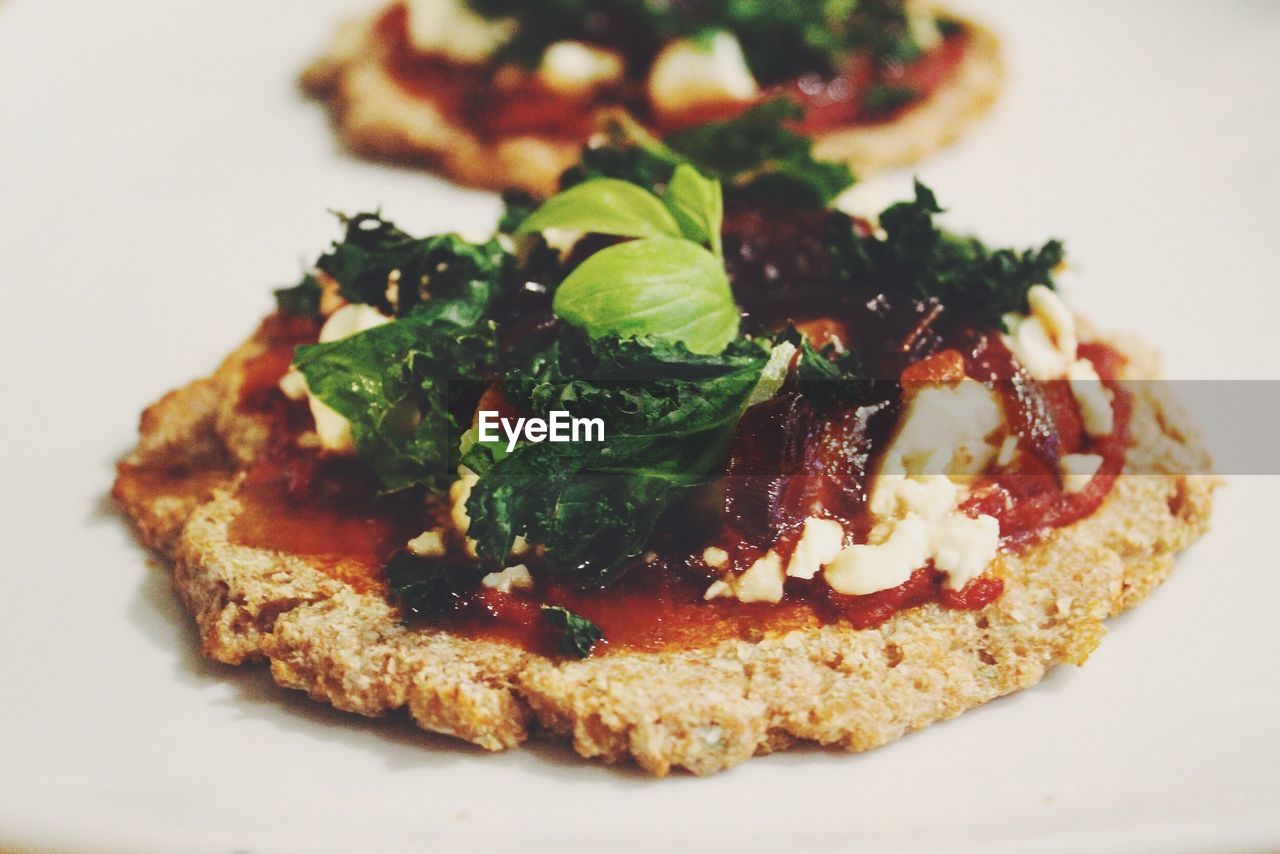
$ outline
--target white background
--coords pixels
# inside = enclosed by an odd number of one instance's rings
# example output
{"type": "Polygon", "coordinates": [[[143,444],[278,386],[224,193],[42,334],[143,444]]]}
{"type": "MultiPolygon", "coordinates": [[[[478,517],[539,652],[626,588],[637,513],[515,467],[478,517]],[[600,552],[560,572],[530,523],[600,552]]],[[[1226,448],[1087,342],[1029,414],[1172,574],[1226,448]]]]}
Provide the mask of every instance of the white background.
{"type": "MultiPolygon", "coordinates": [[[[494,756],[421,734],[406,723],[357,721],[272,686],[263,672],[203,662],[188,618],[106,498],[115,460],[128,450],[139,410],[164,391],[209,370],[270,308],[269,288],[290,283],[336,232],[325,210],[377,207],[415,231],[486,227],[498,209],[494,197],[455,189],[423,174],[362,163],[339,152],[322,111],[296,94],[294,76],[345,6],[343,0],[121,0],[111,3],[0,1],[0,440],[0,844],[88,850],[284,850],[515,847],[567,850],[804,846],[845,849],[1212,849],[1280,846],[1280,646],[1276,479],[1235,478],[1221,495],[1212,532],[1146,606],[1119,621],[1086,668],[1057,670],[1043,685],[861,757],[809,750],[754,760],[717,778],[652,781],[629,769],[607,769],[546,745],[494,756]]],[[[995,114],[955,148],[920,167],[960,227],[1019,245],[1061,235],[1080,274],[1068,298],[1108,328],[1139,331],[1161,348],[1174,378],[1277,378],[1280,158],[1280,3],[996,0],[968,4],[1005,35],[1011,79],[995,114]]]]}

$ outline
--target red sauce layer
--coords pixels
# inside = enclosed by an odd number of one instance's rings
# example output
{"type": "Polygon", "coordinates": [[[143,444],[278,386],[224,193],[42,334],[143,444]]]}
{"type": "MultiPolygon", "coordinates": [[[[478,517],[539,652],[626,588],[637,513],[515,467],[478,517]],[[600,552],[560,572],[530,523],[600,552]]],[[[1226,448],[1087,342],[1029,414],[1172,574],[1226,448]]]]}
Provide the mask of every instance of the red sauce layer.
{"type": "MultiPolygon", "coordinates": [[[[445,115],[485,139],[532,135],[575,141],[585,139],[595,127],[597,110],[622,106],[666,132],[707,121],[732,118],[753,104],[736,102],[657,116],[649,105],[644,81],[630,78],[585,97],[569,97],[542,86],[532,74],[507,78],[490,64],[462,64],[438,54],[422,54],[409,42],[406,7],[398,4],[388,9],[376,25],[386,71],[406,93],[434,104],[445,115]]],[[[913,62],[878,64],[865,55],[852,57],[834,77],[811,74],[764,91],[759,101],[787,93],[807,109],[801,128],[810,133],[889,122],[945,84],[965,56],[971,39],[962,29],[913,62]]]]}
{"type": "MultiPolygon", "coordinates": [[[[789,578],[784,601],[774,604],[702,599],[714,576],[696,559],[702,548],[656,542],[654,559],[606,590],[582,590],[531,568],[540,583],[534,594],[503,595],[481,587],[472,593],[446,624],[454,633],[515,643],[532,650],[552,652],[556,639],[541,617],[541,604],[562,605],[598,624],[608,640],[597,649],[654,649],[699,645],[730,638],[744,638],[843,621],[859,629],[878,625],[899,611],[932,602],[944,608],[979,609],[998,598],[1004,587],[1000,578],[980,576],[959,592],[944,588],[944,575],[925,566],[899,587],[860,597],[835,594],[820,578],[807,582],[789,578]]],[[[249,471],[240,495],[246,511],[233,524],[229,535],[235,544],[296,554],[361,591],[386,593],[383,565],[412,537],[430,527],[447,526],[447,505],[415,495],[380,497],[372,475],[357,460],[327,457],[297,446],[296,409],[276,389],[297,345],[313,338],[315,331],[275,317],[264,324],[267,350],[246,364],[240,408],[272,415],[278,436],[274,448],[249,471]]],[[[863,490],[871,458],[850,452],[878,440],[866,417],[806,415],[784,391],[767,407],[753,407],[735,439],[733,460],[743,461],[737,484],[743,495],[769,496],[764,509],[726,504],[726,525],[711,542],[728,548],[734,565],[744,566],[771,547],[789,558],[805,516],[818,505],[856,531],[866,531],[863,490]],[[751,460],[752,448],[782,442],[769,427],[794,429],[798,418],[813,422],[786,463],[799,468],[778,469],[776,458],[751,460]]],[[[1095,511],[1106,496],[1125,460],[1131,400],[1115,381],[1123,358],[1102,344],[1080,346],[1113,391],[1116,428],[1111,436],[1092,442],[1083,436],[1069,390],[1049,384],[1033,406],[1019,396],[1017,383],[998,383],[1015,430],[1021,408],[1029,437],[1053,423],[1059,442],[1052,454],[1085,451],[1103,456],[1102,472],[1081,493],[1065,494],[1053,469],[1030,453],[1016,469],[979,480],[965,509],[972,514],[987,513],[999,518],[1005,548],[1019,549],[1095,511]]],[[[907,378],[917,381],[943,380],[958,366],[979,379],[985,369],[1007,378],[1009,356],[997,338],[982,336],[965,352],[946,349],[915,364],[907,378]]],[[[456,536],[449,546],[456,553],[462,544],[456,536]]]]}

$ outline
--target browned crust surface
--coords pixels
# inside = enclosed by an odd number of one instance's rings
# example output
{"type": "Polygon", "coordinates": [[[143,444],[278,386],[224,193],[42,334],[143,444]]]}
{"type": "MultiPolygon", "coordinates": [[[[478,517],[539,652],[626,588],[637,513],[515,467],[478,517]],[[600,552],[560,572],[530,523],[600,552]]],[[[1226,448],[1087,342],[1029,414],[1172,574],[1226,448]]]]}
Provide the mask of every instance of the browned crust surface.
{"type": "MultiPolygon", "coordinates": [[[[464,185],[500,190],[516,186],[545,197],[555,193],[560,174],[578,161],[581,143],[530,136],[513,137],[489,144],[453,122],[428,102],[404,92],[384,70],[381,49],[371,27],[377,17],[343,22],[326,51],[305,70],[301,78],[304,89],[330,106],[338,133],[346,147],[364,156],[427,166],[464,185]]],[[[862,177],[887,168],[909,165],[949,144],[992,106],[999,91],[1003,76],[998,40],[992,32],[974,22],[965,22],[973,36],[970,49],[951,80],[891,122],[817,135],[815,152],[822,158],[845,161],[862,177]]]]}
{"type": "MultiPolygon", "coordinates": [[[[1216,479],[1206,475],[1208,459],[1182,413],[1155,383],[1136,383],[1129,469],[1098,512],[1019,555],[1002,555],[992,570],[1006,581],[1004,596],[980,612],[954,611],[928,605],[900,613],[878,628],[859,631],[839,625],[661,653],[618,652],[582,661],[553,660],[496,642],[464,639],[436,629],[402,626],[397,611],[380,596],[358,593],[299,558],[230,544],[227,527],[241,508],[235,496],[236,470],[262,446],[265,428],[235,411],[241,363],[263,345],[250,340],[215,373],[163,398],[143,415],[139,448],[123,465],[170,471],[172,488],[163,496],[115,490],[146,543],[171,559],[177,591],[198,622],[204,654],[229,664],[266,659],[275,680],[345,710],[373,716],[404,707],[420,726],[496,750],[518,745],[534,731],[569,740],[580,754],[613,762],[629,758],[658,776],[677,766],[704,775],[802,740],[862,751],[1039,681],[1054,663],[1082,663],[1105,634],[1105,619],[1140,602],[1169,574],[1174,556],[1206,532],[1216,479]]],[[[1151,353],[1131,342],[1114,342],[1129,355],[1129,378],[1153,378],[1157,373],[1151,353]]]]}

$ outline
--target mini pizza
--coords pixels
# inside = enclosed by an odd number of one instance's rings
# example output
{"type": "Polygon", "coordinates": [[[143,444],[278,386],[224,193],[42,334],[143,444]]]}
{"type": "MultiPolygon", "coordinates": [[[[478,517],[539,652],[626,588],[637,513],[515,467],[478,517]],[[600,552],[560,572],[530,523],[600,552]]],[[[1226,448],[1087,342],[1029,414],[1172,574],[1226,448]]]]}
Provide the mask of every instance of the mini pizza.
{"type": "Polygon", "coordinates": [[[706,774],[801,741],[864,750],[1039,681],[1055,663],[1082,663],[1104,636],[1106,619],[1138,603],[1171,572],[1174,556],[1206,531],[1215,480],[1193,430],[1161,389],[1151,353],[1133,341],[1099,336],[1066,307],[1054,283],[1064,263],[1059,242],[1017,253],[943,230],[928,188],[872,217],[851,216],[832,206],[849,170],[814,160],[805,140],[757,115],[699,129],[705,144],[722,151],[749,130],[758,158],[711,175],[690,158],[631,127],[597,142],[546,201],[511,194],[496,237],[477,243],[452,234],[413,238],[376,213],[344,218],[344,234],[298,285],[278,292],[278,310],[211,375],[170,394],[143,413],[139,448],[120,465],[115,493],[148,544],[172,562],[177,590],[197,621],[205,654],[221,662],[266,661],[278,683],[364,716],[405,708],[419,726],[498,751],[536,734],[569,740],[582,756],[706,774]]]}
{"type": "Polygon", "coordinates": [[[786,94],[806,110],[799,129],[816,137],[819,156],[845,162],[861,173],[911,163],[953,140],[993,103],[1002,77],[996,39],[980,25],[922,4],[893,0],[846,3],[748,3],[726,0],[662,3],[639,0],[580,0],[551,4],[498,0],[405,0],[341,26],[328,50],[303,73],[304,88],[331,105],[343,142],[361,154],[428,165],[464,184],[499,189],[518,187],[546,196],[605,114],[622,110],[663,138],[695,124],[736,116],[762,101],[786,94]]]}

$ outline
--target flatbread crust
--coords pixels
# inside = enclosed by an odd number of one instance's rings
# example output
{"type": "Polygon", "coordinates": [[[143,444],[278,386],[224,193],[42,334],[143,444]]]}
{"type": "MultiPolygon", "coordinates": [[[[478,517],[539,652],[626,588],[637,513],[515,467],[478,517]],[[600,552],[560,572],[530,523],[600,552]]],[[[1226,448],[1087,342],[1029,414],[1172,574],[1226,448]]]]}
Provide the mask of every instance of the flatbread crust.
{"type": "MultiPolygon", "coordinates": [[[[980,612],[947,610],[931,604],[901,612],[876,629],[856,630],[842,624],[722,642],[703,648],[653,653],[621,651],[581,661],[551,659],[497,642],[459,638],[443,630],[402,625],[397,609],[378,595],[360,593],[298,557],[233,545],[227,527],[241,509],[235,491],[244,465],[266,445],[266,426],[236,411],[242,364],[266,346],[254,338],[230,356],[217,372],[163,398],[143,414],[139,446],[121,468],[146,473],[144,489],[136,477],[118,479],[114,493],[136,525],[142,540],[172,563],[175,587],[199,626],[204,655],[232,664],[265,659],[276,682],[348,711],[375,717],[404,706],[419,726],[494,750],[514,747],[534,733],[570,740],[580,755],[616,762],[628,758],[657,776],[677,767],[705,775],[804,740],[860,752],[1039,681],[1054,663],[1082,663],[1105,635],[1104,620],[1140,602],[1170,573],[1175,555],[1206,532],[1216,479],[1208,474],[1209,460],[1181,411],[1154,382],[1134,384],[1133,443],[1125,473],[1099,511],[1019,555],[1002,555],[991,570],[1006,581],[1003,596],[980,612]]],[[[1127,379],[1156,378],[1153,354],[1132,340],[1109,341],[1129,357],[1127,379]]]]}
{"type": "MultiPolygon", "coordinates": [[[[373,32],[377,15],[341,23],[326,51],[306,68],[300,80],[305,91],[329,104],[340,138],[349,149],[364,156],[427,166],[464,185],[499,190],[517,186],[542,197],[556,193],[559,176],[580,159],[581,141],[554,140],[536,136],[516,136],[489,144],[453,122],[431,104],[404,91],[382,67],[383,48],[373,32]]],[[[967,127],[983,115],[994,102],[1004,77],[997,38],[990,30],[966,20],[972,39],[967,55],[949,82],[891,122],[815,135],[815,152],[820,158],[846,161],[859,176],[914,163],[955,140],[967,127]]]]}

